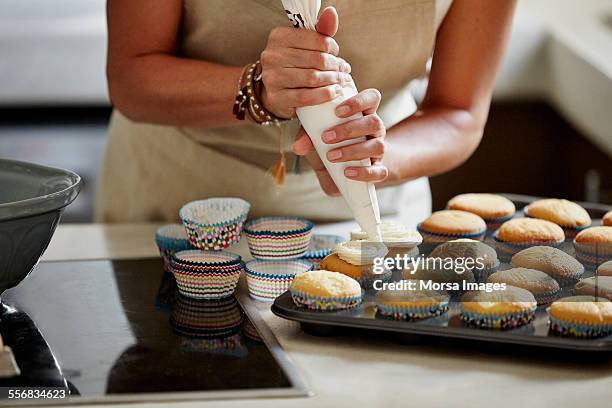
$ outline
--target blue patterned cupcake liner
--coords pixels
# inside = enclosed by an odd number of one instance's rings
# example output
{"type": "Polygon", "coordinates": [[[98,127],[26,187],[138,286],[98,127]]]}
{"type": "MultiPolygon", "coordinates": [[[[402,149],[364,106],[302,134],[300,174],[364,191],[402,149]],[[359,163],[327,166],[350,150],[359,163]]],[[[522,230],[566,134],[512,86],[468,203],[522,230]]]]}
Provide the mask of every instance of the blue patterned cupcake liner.
{"type": "Polygon", "coordinates": [[[155,241],[158,248],[164,264],[164,270],[168,270],[170,260],[173,255],[177,252],[194,248],[188,238],[184,226],[179,224],[167,224],[157,229],[155,236],[155,241]]]}
{"type": "Polygon", "coordinates": [[[327,234],[315,234],[312,235],[308,249],[305,253],[302,258],[306,260],[315,266],[317,266],[326,256],[330,255],[334,247],[338,244],[344,241],[343,237],[337,235],[327,234]]]}
{"type": "Polygon", "coordinates": [[[512,243],[500,240],[498,237],[499,229],[493,234],[493,238],[495,243],[495,248],[498,254],[498,256],[502,261],[509,262],[514,255],[522,250],[536,246],[549,246],[553,247],[558,248],[562,245],[564,241],[534,241],[518,243],[512,243]]]}
{"type": "Polygon", "coordinates": [[[561,295],[563,290],[561,286],[560,288],[557,289],[552,291],[536,294],[532,292],[536,300],[538,306],[549,304],[559,299],[561,295]]]}
{"type": "Polygon", "coordinates": [[[463,309],[460,315],[460,320],[465,324],[470,327],[486,329],[498,329],[503,330],[512,329],[529,324],[535,319],[535,314],[536,308],[520,312],[510,313],[500,315],[488,314],[482,314],[464,311],[463,309]]]}
{"type": "Polygon", "coordinates": [[[447,312],[449,308],[449,297],[445,301],[425,307],[392,306],[382,303],[378,303],[376,306],[377,313],[382,317],[389,318],[396,320],[405,320],[409,321],[420,320],[429,318],[439,316],[447,312]]]}
{"type": "Polygon", "coordinates": [[[261,301],[270,302],[288,290],[293,278],[299,274],[309,271],[313,269],[313,265],[304,260],[299,259],[297,260],[284,260],[280,261],[258,260],[249,261],[246,265],[246,278],[250,296],[255,299],[261,301]]]}
{"type": "Polygon", "coordinates": [[[291,295],[294,302],[298,307],[304,307],[310,310],[325,311],[331,311],[354,308],[362,303],[362,295],[351,297],[324,297],[314,296],[298,291],[291,289],[291,295]]]}
{"type": "Polygon", "coordinates": [[[260,217],[250,221],[244,226],[245,233],[254,236],[270,236],[283,237],[289,235],[300,235],[312,230],[314,226],[312,222],[306,219],[297,217],[260,217]]]}
{"type": "Polygon", "coordinates": [[[455,234],[443,234],[431,232],[424,230],[421,226],[421,222],[417,226],[417,231],[421,234],[423,239],[423,243],[428,244],[440,244],[449,241],[459,239],[470,239],[482,241],[484,240],[487,230],[485,229],[481,231],[471,233],[455,234]]]}
{"type": "MultiPolygon", "coordinates": [[[[563,229],[565,236],[565,240],[573,239],[580,232],[590,227],[590,225],[581,227],[577,227],[565,226],[557,224],[558,225],[563,229]]],[[[527,205],[523,210],[524,217],[537,219],[537,217],[533,217],[528,214],[528,213],[527,205]]]]}
{"type": "Polygon", "coordinates": [[[606,336],[612,334],[612,324],[601,325],[589,324],[568,321],[557,319],[549,315],[550,332],[555,335],[582,338],[593,338],[606,336]]]}
{"type": "Polygon", "coordinates": [[[262,217],[249,221],[245,226],[245,234],[250,251],[253,257],[260,259],[280,260],[301,258],[307,250],[309,245],[314,224],[306,219],[294,217],[262,217]]]}
{"type": "Polygon", "coordinates": [[[573,242],[576,255],[576,259],[590,269],[595,269],[600,265],[612,259],[612,244],[602,244],[582,243],[578,243],[574,240],[573,242]]]}
{"type": "Polygon", "coordinates": [[[496,230],[500,228],[502,224],[514,218],[514,214],[508,216],[491,219],[484,219],[485,222],[487,226],[487,233],[489,234],[493,234],[496,230]]]}
{"type": "Polygon", "coordinates": [[[203,267],[218,268],[222,269],[229,268],[242,263],[242,259],[239,255],[226,251],[205,251],[196,249],[176,252],[172,258],[173,264],[186,268],[193,267],[203,267]]]}
{"type": "Polygon", "coordinates": [[[210,199],[191,202],[182,207],[179,212],[179,216],[186,229],[189,239],[194,246],[204,250],[221,250],[229,247],[239,241],[244,223],[250,209],[250,204],[246,201],[239,198],[212,198],[210,199]]]}

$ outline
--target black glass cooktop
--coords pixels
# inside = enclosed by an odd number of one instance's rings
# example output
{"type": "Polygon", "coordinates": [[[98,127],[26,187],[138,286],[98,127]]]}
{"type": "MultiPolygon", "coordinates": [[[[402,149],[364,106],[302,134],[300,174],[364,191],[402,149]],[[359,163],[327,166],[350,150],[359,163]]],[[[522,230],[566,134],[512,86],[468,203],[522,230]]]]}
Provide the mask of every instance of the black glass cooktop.
{"type": "MultiPolygon", "coordinates": [[[[177,293],[172,275],[162,272],[160,259],[119,261],[48,262],[40,264],[20,286],[7,291],[1,298],[4,303],[0,331],[6,344],[12,347],[21,372],[20,376],[10,379],[0,379],[0,387],[50,387],[66,390],[73,402],[103,398],[110,401],[195,399],[308,395],[304,385],[269,330],[262,322],[247,295],[239,289],[237,296],[218,300],[198,300],[183,297],[177,293]]],[[[39,403],[57,402],[38,398],[39,403]]]]}

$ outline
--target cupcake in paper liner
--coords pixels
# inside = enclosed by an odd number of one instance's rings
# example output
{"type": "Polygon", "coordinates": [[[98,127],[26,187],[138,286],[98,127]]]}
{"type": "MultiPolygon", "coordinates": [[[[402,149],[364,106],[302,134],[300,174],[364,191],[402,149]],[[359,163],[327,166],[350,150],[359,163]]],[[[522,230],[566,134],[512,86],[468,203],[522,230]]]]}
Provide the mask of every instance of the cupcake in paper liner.
{"type": "Polygon", "coordinates": [[[164,270],[168,270],[170,259],[177,252],[193,249],[192,245],[183,226],[179,224],[170,224],[160,227],[155,234],[155,241],[164,262],[164,270]]]}
{"type": "Polygon", "coordinates": [[[612,227],[606,226],[597,226],[585,230],[577,234],[573,242],[577,259],[589,268],[594,269],[606,262],[612,260],[612,227]]]}
{"type": "Polygon", "coordinates": [[[533,246],[522,250],[512,256],[511,261],[512,266],[538,270],[545,273],[555,279],[561,287],[572,286],[579,280],[584,273],[584,266],[570,255],[560,249],[548,246],[533,246]]]}
{"type": "Polygon", "coordinates": [[[481,241],[484,240],[487,228],[485,221],[477,215],[465,211],[453,210],[441,210],[433,213],[426,219],[417,226],[417,231],[422,235],[424,250],[430,249],[441,243],[462,238],[468,238],[481,241]]]}
{"type": "Polygon", "coordinates": [[[549,221],[558,225],[563,229],[566,239],[575,237],[581,231],[589,227],[592,221],[587,211],[582,206],[570,201],[562,199],[543,199],[532,202],[523,209],[525,216],[549,221]]]}
{"type": "Polygon", "coordinates": [[[313,265],[304,260],[299,259],[297,260],[281,260],[277,261],[261,260],[254,260],[247,262],[245,267],[247,283],[251,297],[261,301],[272,302],[277,297],[287,291],[295,276],[313,269],[313,265]]]}
{"type": "Polygon", "coordinates": [[[377,292],[376,297],[376,306],[377,314],[383,317],[399,320],[406,320],[411,321],[425,319],[441,315],[447,311],[449,306],[450,297],[447,293],[439,291],[415,289],[416,290],[382,290],[377,292]]]}
{"type": "Polygon", "coordinates": [[[180,219],[185,227],[190,241],[195,247],[205,250],[221,250],[229,247],[240,240],[241,233],[251,205],[246,201],[239,198],[212,198],[209,199],[191,202],[182,207],[179,212],[180,219]]]}
{"type": "Polygon", "coordinates": [[[576,295],[581,295],[601,297],[605,298],[612,301],[612,276],[596,276],[598,275],[580,280],[574,287],[576,295]]]}
{"type": "Polygon", "coordinates": [[[344,243],[339,244],[334,248],[332,253],[322,260],[320,264],[320,269],[341,273],[350,277],[358,281],[364,289],[369,289],[374,281],[378,279],[385,280],[390,280],[392,271],[380,266],[374,264],[384,259],[388,250],[384,243],[367,241],[349,241],[344,243]]]}
{"type": "Polygon", "coordinates": [[[507,285],[505,290],[496,290],[488,292],[484,291],[467,292],[462,298],[460,320],[468,326],[477,328],[488,329],[511,329],[529,324],[534,320],[537,307],[537,303],[533,294],[525,289],[507,285]]]}
{"type": "Polygon", "coordinates": [[[293,217],[262,217],[249,221],[245,226],[245,233],[250,251],[254,258],[260,259],[279,260],[300,258],[305,254],[309,246],[313,227],[313,223],[305,219],[293,217]]]}
{"type": "Polygon", "coordinates": [[[592,296],[571,296],[559,300],[553,303],[548,310],[549,314],[550,332],[555,335],[582,338],[593,338],[605,336],[612,334],[612,302],[604,298],[596,298],[592,296]]]}
{"type": "Polygon", "coordinates": [[[548,304],[559,298],[562,290],[560,286],[556,280],[547,274],[538,270],[523,268],[519,267],[493,273],[487,280],[488,283],[504,283],[508,285],[525,289],[532,293],[537,301],[538,305],[548,304]]]}
{"type": "Polygon", "coordinates": [[[479,241],[468,239],[459,239],[446,242],[435,248],[430,254],[430,258],[452,259],[455,263],[456,267],[463,267],[471,270],[477,282],[486,282],[489,275],[497,271],[500,264],[496,251],[488,245],[479,241]]]}
{"type": "Polygon", "coordinates": [[[510,200],[503,196],[494,194],[476,193],[459,194],[452,198],[447,204],[448,210],[459,210],[469,212],[477,215],[483,219],[486,223],[488,232],[493,232],[499,228],[503,223],[513,218],[515,214],[516,210],[514,203],[510,200]]]}
{"type": "Polygon", "coordinates": [[[534,246],[545,246],[558,247],[564,242],[565,238],[563,230],[556,224],[545,220],[530,218],[518,218],[505,222],[493,235],[495,245],[498,255],[502,261],[509,261],[513,255],[522,250],[534,246]]]}
{"type": "Polygon", "coordinates": [[[291,296],[294,302],[298,307],[302,307],[313,310],[324,311],[330,311],[353,308],[359,305],[362,301],[362,294],[361,287],[357,281],[347,276],[340,273],[322,270],[306,272],[295,277],[290,287],[291,296]]]}

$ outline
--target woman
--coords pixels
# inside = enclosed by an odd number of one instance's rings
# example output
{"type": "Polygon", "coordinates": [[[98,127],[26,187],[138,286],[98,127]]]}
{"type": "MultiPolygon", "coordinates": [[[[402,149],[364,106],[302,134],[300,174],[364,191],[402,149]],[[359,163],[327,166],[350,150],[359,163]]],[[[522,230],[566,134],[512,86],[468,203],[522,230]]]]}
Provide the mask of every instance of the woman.
{"type": "Polygon", "coordinates": [[[291,27],[280,0],[108,0],[109,49],[107,70],[110,96],[115,107],[96,212],[98,221],[115,222],[176,219],[179,208],[188,201],[215,196],[240,196],[252,203],[252,215],[299,215],[319,221],[349,219],[351,214],[295,117],[296,107],[322,103],[334,98],[340,86],[353,79],[362,92],[340,105],[336,113],[340,118],[360,112],[365,116],[325,132],[324,140],[329,143],[366,136],[368,141],[329,151],[328,159],[339,162],[371,157],[374,166],[346,168],[346,178],[376,182],[382,215],[396,216],[411,224],[425,217],[430,210],[429,186],[425,177],[450,170],[465,161],[478,146],[488,112],[493,85],[509,34],[515,1],[447,0],[323,0],[323,9],[315,32],[291,27]],[[257,100],[271,117],[282,122],[281,148],[287,160],[287,175],[281,188],[267,174],[278,160],[279,133],[275,126],[261,126],[232,113],[245,70],[260,59],[261,81],[257,100]],[[418,110],[410,89],[411,81],[425,77],[428,59],[433,58],[426,95],[418,110]]]}

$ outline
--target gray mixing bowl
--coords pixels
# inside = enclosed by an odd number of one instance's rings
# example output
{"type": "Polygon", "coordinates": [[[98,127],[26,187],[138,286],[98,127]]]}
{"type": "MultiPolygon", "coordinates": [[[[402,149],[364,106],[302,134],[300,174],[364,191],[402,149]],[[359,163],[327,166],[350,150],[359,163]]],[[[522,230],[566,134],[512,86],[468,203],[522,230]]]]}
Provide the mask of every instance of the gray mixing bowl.
{"type": "Polygon", "coordinates": [[[49,244],[64,208],[76,198],[80,190],[81,178],[76,174],[69,171],[22,162],[0,159],[0,295],[6,290],[19,284],[32,270],[49,244]]]}

